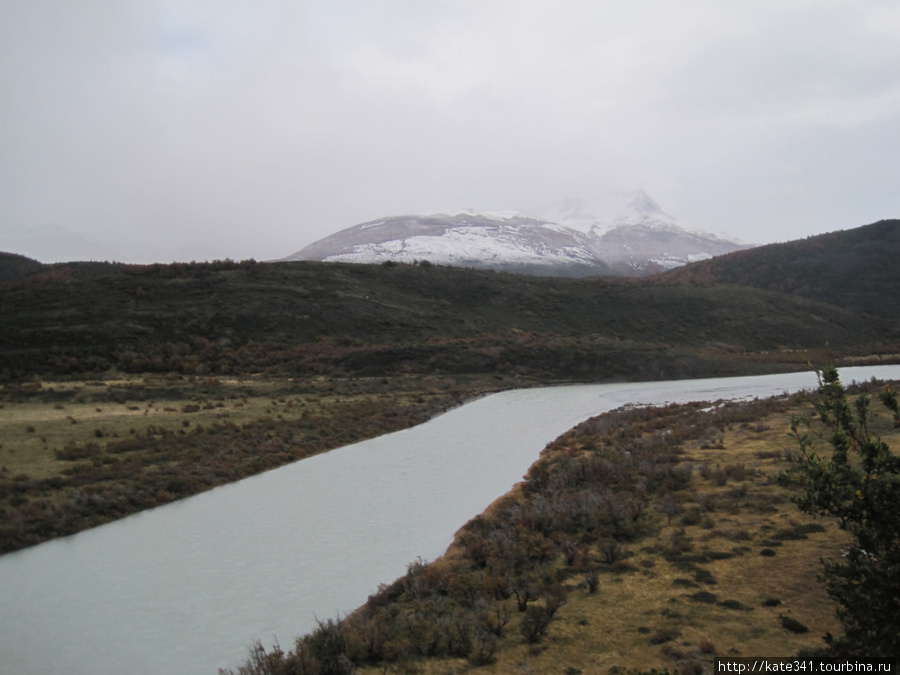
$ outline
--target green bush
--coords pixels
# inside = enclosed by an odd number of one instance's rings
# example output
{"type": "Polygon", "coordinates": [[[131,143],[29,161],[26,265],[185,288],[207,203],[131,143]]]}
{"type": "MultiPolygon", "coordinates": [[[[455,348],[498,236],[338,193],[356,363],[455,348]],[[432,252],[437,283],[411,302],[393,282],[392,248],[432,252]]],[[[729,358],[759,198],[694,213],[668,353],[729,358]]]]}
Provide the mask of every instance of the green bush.
{"type": "MultiPolygon", "coordinates": [[[[870,396],[864,391],[851,401],[835,367],[827,366],[819,374],[819,387],[814,402],[815,417],[795,417],[791,428],[799,447],[796,468],[781,475],[782,482],[799,486],[804,493],[795,501],[804,512],[837,517],[840,527],[853,537],[852,544],[841,559],[826,562],[823,577],[827,591],[837,604],[837,612],[846,633],[841,637],[826,636],[827,641],[838,656],[893,657],[900,653],[900,630],[896,621],[900,613],[900,491],[900,460],[870,427],[872,417],[870,396]]],[[[897,423],[900,418],[897,396],[888,385],[878,397],[897,423]]],[[[805,538],[811,528],[795,529],[790,535],[805,538]]]]}

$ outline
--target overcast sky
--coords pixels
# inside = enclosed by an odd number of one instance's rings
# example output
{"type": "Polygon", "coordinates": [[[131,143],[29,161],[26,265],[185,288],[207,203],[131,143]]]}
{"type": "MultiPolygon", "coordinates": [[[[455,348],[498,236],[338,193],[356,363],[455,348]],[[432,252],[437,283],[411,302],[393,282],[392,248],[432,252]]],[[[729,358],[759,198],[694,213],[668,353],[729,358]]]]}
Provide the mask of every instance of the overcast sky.
{"type": "MultiPolygon", "coordinates": [[[[0,242],[25,241],[29,232],[52,225],[61,237],[75,234],[96,243],[96,257],[132,261],[283,257],[337,230],[381,216],[457,209],[524,210],[574,196],[588,200],[607,191],[643,189],[668,212],[693,226],[763,244],[900,217],[900,4],[893,0],[616,0],[0,0],[0,242]]],[[[20,250],[43,260],[54,254],[20,250]]]]}

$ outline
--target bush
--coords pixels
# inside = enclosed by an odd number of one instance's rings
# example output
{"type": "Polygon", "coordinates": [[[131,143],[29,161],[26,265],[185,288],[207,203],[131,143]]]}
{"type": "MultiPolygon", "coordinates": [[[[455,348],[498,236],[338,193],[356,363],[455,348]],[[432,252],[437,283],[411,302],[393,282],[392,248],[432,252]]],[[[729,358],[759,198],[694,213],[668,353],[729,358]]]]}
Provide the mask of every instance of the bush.
{"type": "Polygon", "coordinates": [[[599,586],[599,575],[596,569],[592,567],[584,573],[583,577],[588,589],[589,594],[595,594],[599,586]]]}
{"type": "Polygon", "coordinates": [[[715,594],[708,591],[699,591],[689,596],[690,599],[696,602],[699,602],[707,604],[712,604],[717,602],[718,598],[715,594]]]}
{"type": "Polygon", "coordinates": [[[667,627],[659,629],[652,634],[649,639],[650,644],[657,645],[669,642],[679,637],[680,633],[677,629],[667,627]]]}
{"type": "Polygon", "coordinates": [[[347,654],[348,646],[348,638],[345,632],[343,621],[339,618],[335,620],[329,619],[323,622],[317,619],[317,629],[302,639],[303,645],[308,648],[312,656],[319,665],[321,675],[347,675],[353,672],[354,667],[347,654]]]}
{"type": "Polygon", "coordinates": [[[547,632],[552,617],[546,612],[544,608],[538,605],[529,605],[522,619],[520,626],[520,630],[523,637],[528,644],[537,644],[547,632]]]}
{"type": "Polygon", "coordinates": [[[780,615],[780,621],[783,628],[792,632],[799,634],[803,634],[809,631],[808,627],[796,620],[790,617],[784,615],[780,615]]]}
{"type": "MultiPolygon", "coordinates": [[[[841,528],[852,535],[853,543],[842,560],[826,562],[824,576],[827,592],[836,602],[845,633],[841,638],[825,637],[838,655],[865,657],[894,657],[900,653],[900,633],[897,629],[897,618],[900,614],[900,523],[896,515],[900,510],[900,460],[880,438],[870,430],[870,396],[864,392],[851,402],[835,368],[828,365],[819,374],[819,388],[813,403],[817,419],[794,417],[791,427],[799,447],[796,468],[781,476],[783,483],[799,485],[803,493],[796,503],[805,512],[836,517],[841,528]],[[821,453],[815,445],[822,439],[831,447],[821,453]]],[[[900,418],[897,396],[888,385],[878,397],[897,423],[900,418]]],[[[794,535],[805,537],[809,530],[798,531],[794,535]]]]}

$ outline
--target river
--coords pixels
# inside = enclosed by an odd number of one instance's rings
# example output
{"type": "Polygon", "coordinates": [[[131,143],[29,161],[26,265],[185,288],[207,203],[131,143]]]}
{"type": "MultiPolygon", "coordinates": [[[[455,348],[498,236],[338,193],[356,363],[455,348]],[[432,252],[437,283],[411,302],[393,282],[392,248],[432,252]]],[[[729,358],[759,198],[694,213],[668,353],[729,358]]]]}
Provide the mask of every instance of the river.
{"type": "MultiPolygon", "coordinates": [[[[238,665],[255,639],[289,648],[297,635],[314,627],[316,617],[326,619],[360,606],[381,582],[392,582],[419,556],[430,560],[444,553],[456,530],[520,480],[546,444],[584,419],[629,403],[650,404],[743,397],[762,397],[816,386],[812,372],[751,377],[623,384],[583,385],[509,391],[485,397],[410,429],[351,445],[97,528],[0,557],[0,672],[24,675],[54,673],[114,675],[214,674],[218,668],[238,665]]],[[[900,365],[841,369],[844,382],[871,378],[900,379],[900,365]]]]}

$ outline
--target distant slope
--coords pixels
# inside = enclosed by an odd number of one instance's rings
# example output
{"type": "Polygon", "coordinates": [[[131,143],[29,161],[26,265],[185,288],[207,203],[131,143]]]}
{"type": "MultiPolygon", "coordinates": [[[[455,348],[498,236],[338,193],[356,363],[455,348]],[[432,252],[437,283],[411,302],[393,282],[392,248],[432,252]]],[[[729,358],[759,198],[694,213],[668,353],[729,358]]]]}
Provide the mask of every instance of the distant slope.
{"type": "Polygon", "coordinates": [[[652,379],[736,374],[802,366],[829,342],[839,355],[896,351],[890,321],[866,321],[856,312],[790,295],[734,286],[661,283],[657,280],[576,279],[532,277],[436,266],[328,264],[309,262],[260,264],[240,263],[153,265],[92,268],[93,276],[60,278],[44,275],[22,282],[5,284],[0,291],[0,379],[13,380],[38,374],[74,375],[109,371],[225,375],[263,372],[294,376],[336,375],[365,376],[422,373],[514,375],[539,379],[652,379]]]}
{"type": "Polygon", "coordinates": [[[0,252],[0,282],[13,281],[23,279],[43,269],[44,265],[38,261],[24,256],[12,253],[0,252]]]}
{"type": "Polygon", "coordinates": [[[866,226],[810,237],[806,239],[758,247],[699,262],[666,273],[663,278],[675,282],[736,284],[786,293],[817,300],[868,313],[900,318],[900,220],[884,220],[866,226]]]}
{"type": "Polygon", "coordinates": [[[46,264],[22,255],[4,252],[0,252],[0,283],[7,282],[33,281],[37,282],[62,281],[109,275],[115,270],[127,267],[122,263],[87,261],[60,262],[46,264]]]}

